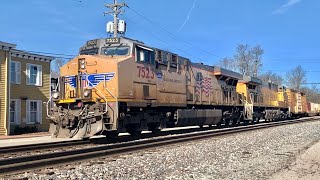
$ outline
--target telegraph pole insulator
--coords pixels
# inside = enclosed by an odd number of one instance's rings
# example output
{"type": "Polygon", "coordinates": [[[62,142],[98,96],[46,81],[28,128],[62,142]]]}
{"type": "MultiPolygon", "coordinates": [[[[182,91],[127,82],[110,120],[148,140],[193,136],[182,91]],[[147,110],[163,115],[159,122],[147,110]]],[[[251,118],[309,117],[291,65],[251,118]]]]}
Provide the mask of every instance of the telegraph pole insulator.
{"type": "Polygon", "coordinates": [[[111,12],[105,12],[105,14],[112,14],[114,18],[113,22],[113,28],[110,27],[110,25],[112,25],[110,22],[107,24],[107,32],[109,33],[113,33],[115,39],[116,38],[118,37],[118,33],[124,34],[125,32],[125,23],[122,19],[120,22],[122,22],[119,24],[118,16],[119,14],[124,12],[125,11],[121,10],[122,7],[126,7],[127,5],[127,4],[123,2],[124,3],[118,4],[117,0],[114,0],[114,4],[108,4],[104,5],[108,8],[111,9],[111,12]],[[119,32],[119,26],[121,27],[119,32]]]}

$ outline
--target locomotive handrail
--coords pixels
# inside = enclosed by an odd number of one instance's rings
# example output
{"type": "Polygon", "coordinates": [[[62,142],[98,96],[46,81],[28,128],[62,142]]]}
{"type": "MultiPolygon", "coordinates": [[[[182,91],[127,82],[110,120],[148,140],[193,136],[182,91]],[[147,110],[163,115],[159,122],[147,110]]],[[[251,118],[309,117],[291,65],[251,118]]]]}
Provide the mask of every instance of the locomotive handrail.
{"type": "MultiPolygon", "coordinates": [[[[48,105],[51,104],[52,98],[52,94],[50,91],[50,97],[46,103],[44,103],[46,107],[46,113],[48,118],[50,118],[49,109],[52,107],[48,105]]],[[[60,78],[57,78],[58,81],[56,86],[54,90],[54,92],[58,92],[57,91],[58,88],[60,84],[59,80],[60,82],[60,78]]]]}
{"type": "Polygon", "coordinates": [[[116,100],[116,109],[118,115],[118,107],[119,109],[118,104],[118,98],[106,87],[104,87],[107,92],[116,100]]]}

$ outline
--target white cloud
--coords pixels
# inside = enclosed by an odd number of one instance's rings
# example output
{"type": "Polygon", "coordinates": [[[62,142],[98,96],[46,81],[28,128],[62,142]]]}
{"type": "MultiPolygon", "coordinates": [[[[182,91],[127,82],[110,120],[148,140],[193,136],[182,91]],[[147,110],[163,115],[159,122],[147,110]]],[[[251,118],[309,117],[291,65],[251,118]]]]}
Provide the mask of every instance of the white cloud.
{"type": "Polygon", "coordinates": [[[297,4],[301,2],[303,0],[288,0],[288,2],[282,5],[277,9],[272,12],[272,14],[282,14],[288,11],[288,9],[297,4]]]}
{"type": "Polygon", "coordinates": [[[193,10],[195,7],[197,0],[194,0],[193,3],[192,7],[190,9],[184,22],[180,27],[178,31],[179,33],[181,31],[189,20],[191,16],[191,14],[193,10]]]}

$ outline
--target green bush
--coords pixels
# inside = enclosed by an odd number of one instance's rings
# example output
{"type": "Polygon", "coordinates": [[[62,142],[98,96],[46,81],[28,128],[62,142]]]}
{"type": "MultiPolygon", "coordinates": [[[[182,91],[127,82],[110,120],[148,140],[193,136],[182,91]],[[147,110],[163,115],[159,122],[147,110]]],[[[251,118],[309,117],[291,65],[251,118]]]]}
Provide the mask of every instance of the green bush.
{"type": "Polygon", "coordinates": [[[22,134],[33,133],[38,132],[38,130],[36,126],[24,126],[26,127],[15,126],[13,134],[18,135],[22,134]]]}

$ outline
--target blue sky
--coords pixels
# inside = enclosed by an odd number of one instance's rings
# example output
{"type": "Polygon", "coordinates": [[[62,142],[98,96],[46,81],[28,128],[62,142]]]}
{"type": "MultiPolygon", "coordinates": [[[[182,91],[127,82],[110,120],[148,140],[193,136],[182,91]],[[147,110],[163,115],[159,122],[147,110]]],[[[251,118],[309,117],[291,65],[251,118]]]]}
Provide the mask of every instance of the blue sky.
{"type": "MultiPolygon", "coordinates": [[[[319,82],[320,69],[318,68],[320,64],[320,22],[318,18],[320,14],[320,1],[314,0],[270,0],[266,1],[246,0],[160,0],[127,0],[129,7],[121,18],[127,21],[128,29],[126,36],[143,41],[147,44],[175,52],[191,59],[196,62],[203,62],[210,65],[216,65],[220,59],[227,56],[232,57],[237,44],[244,43],[253,46],[259,43],[265,51],[263,71],[272,70],[276,73],[283,75],[290,69],[298,65],[302,65],[306,69],[309,82],[319,82]]],[[[60,54],[73,55],[77,54],[79,48],[88,40],[108,36],[105,30],[105,23],[113,18],[109,15],[103,16],[103,12],[109,10],[104,7],[104,3],[111,3],[113,0],[30,0],[26,1],[16,0],[3,0],[0,9],[1,22],[0,27],[0,41],[16,43],[19,49],[60,54]]]]}

